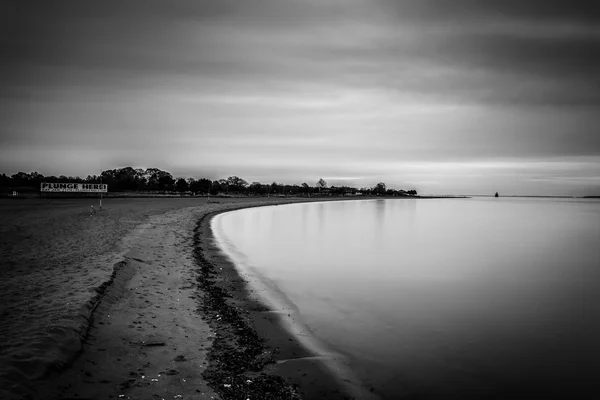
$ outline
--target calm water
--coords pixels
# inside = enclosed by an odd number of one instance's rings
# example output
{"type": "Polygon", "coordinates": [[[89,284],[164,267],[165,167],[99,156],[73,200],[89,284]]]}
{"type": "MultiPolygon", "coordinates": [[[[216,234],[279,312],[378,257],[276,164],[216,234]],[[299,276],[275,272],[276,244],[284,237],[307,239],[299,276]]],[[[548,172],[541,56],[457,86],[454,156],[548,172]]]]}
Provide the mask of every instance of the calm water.
{"type": "Polygon", "coordinates": [[[276,306],[292,311],[295,323],[305,325],[319,342],[343,356],[333,358],[351,367],[361,382],[383,398],[512,398],[520,394],[578,396],[596,378],[600,368],[600,202],[594,200],[558,199],[475,198],[471,199],[399,199],[312,203],[247,209],[220,215],[212,222],[216,236],[225,252],[230,255],[245,277],[262,289],[262,295],[276,306]]]}

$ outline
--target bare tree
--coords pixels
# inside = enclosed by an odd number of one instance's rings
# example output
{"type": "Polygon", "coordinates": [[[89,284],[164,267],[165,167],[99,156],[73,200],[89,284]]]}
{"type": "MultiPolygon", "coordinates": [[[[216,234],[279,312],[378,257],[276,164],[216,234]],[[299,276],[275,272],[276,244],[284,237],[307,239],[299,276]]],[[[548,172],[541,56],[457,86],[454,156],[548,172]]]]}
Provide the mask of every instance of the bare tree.
{"type": "Polygon", "coordinates": [[[317,182],[317,186],[319,189],[319,193],[320,193],[322,188],[326,188],[327,186],[327,182],[323,179],[322,178],[317,182]]]}

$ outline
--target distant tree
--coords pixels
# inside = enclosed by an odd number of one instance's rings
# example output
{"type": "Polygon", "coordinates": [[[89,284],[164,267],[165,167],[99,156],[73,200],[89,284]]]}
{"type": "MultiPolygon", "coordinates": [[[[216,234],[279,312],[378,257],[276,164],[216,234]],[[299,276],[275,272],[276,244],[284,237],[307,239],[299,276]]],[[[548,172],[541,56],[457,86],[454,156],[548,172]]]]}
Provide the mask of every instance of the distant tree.
{"type": "Polygon", "coordinates": [[[23,186],[27,185],[29,180],[29,176],[27,173],[23,172],[19,172],[15,174],[14,173],[11,177],[12,179],[12,183],[16,186],[23,186]]]}
{"type": "Polygon", "coordinates": [[[223,189],[222,185],[221,185],[220,181],[214,180],[211,185],[210,194],[215,195],[222,191],[223,189]]]}
{"type": "Polygon", "coordinates": [[[139,186],[138,184],[139,180],[136,170],[131,167],[124,167],[126,168],[117,169],[113,170],[113,177],[115,180],[114,185],[116,185],[115,189],[131,191],[138,190],[139,186]]]}
{"type": "Polygon", "coordinates": [[[167,172],[163,173],[158,179],[159,188],[165,191],[169,191],[173,190],[173,188],[175,181],[171,174],[167,172]]]}
{"type": "Polygon", "coordinates": [[[44,179],[44,175],[41,174],[36,171],[35,171],[30,174],[30,176],[29,181],[31,186],[36,187],[40,187],[40,185],[43,181],[44,179]]]}
{"type": "Polygon", "coordinates": [[[174,183],[174,180],[172,176],[169,172],[163,171],[157,168],[149,168],[144,171],[144,175],[147,179],[147,189],[152,190],[171,190],[174,183]]]}
{"type": "Polygon", "coordinates": [[[225,179],[219,179],[219,183],[222,191],[227,191],[225,192],[229,193],[229,182],[225,179]]]}
{"type": "Polygon", "coordinates": [[[285,188],[286,193],[296,196],[300,193],[302,192],[302,188],[300,186],[296,185],[286,185],[285,188]]]}
{"type": "Polygon", "coordinates": [[[347,192],[349,188],[346,186],[342,186],[337,188],[336,189],[336,194],[342,196],[347,192]]]}
{"type": "Polygon", "coordinates": [[[320,178],[316,185],[319,190],[319,194],[321,191],[321,190],[327,187],[327,183],[324,179],[320,178]]]}
{"type": "Polygon", "coordinates": [[[17,174],[13,174],[10,178],[4,174],[2,180],[3,181],[2,185],[23,186],[35,187],[35,188],[39,187],[44,178],[45,177],[37,172],[26,173],[22,172],[18,172],[17,174]]]}
{"type": "Polygon", "coordinates": [[[188,184],[189,190],[195,193],[201,192],[200,187],[199,181],[193,178],[189,178],[188,180],[188,184]]]}
{"type": "Polygon", "coordinates": [[[161,174],[169,174],[157,169],[149,169],[145,171],[141,169],[135,169],[131,167],[126,167],[122,168],[102,171],[101,176],[92,175],[88,175],[84,182],[97,183],[101,182],[108,185],[109,191],[135,191],[151,189],[158,190],[159,186],[158,180],[161,174]]]}
{"type": "Polygon", "coordinates": [[[381,182],[380,182],[373,188],[373,192],[374,192],[379,195],[382,195],[386,193],[386,187],[385,183],[381,182]]]}
{"type": "Polygon", "coordinates": [[[266,193],[268,191],[265,186],[259,182],[253,182],[249,185],[248,190],[249,192],[255,195],[262,195],[266,193]]]}
{"type": "Polygon", "coordinates": [[[245,190],[248,185],[248,183],[243,179],[236,176],[230,176],[227,180],[227,185],[229,189],[230,190],[234,192],[241,192],[245,191],[245,190]]]}
{"type": "Polygon", "coordinates": [[[301,184],[303,191],[308,197],[309,193],[309,189],[310,189],[309,185],[305,182],[301,184]]]}
{"type": "Polygon", "coordinates": [[[197,181],[193,178],[188,178],[187,181],[188,186],[188,190],[189,190],[193,192],[197,192],[197,190],[193,190],[197,187],[197,181]]]}
{"type": "Polygon", "coordinates": [[[12,179],[4,173],[3,172],[0,176],[0,186],[10,186],[12,182],[12,179]]]}
{"type": "Polygon", "coordinates": [[[277,194],[280,185],[278,183],[274,182],[272,182],[271,186],[270,184],[270,188],[269,192],[275,194],[277,194]]]}
{"type": "Polygon", "coordinates": [[[199,191],[203,193],[210,193],[211,191],[212,185],[212,181],[208,179],[204,178],[202,178],[197,181],[198,186],[198,190],[195,191],[199,191]]]}
{"type": "Polygon", "coordinates": [[[185,192],[189,190],[189,185],[187,181],[183,178],[181,177],[176,180],[175,187],[176,191],[181,192],[179,193],[185,192]]]}

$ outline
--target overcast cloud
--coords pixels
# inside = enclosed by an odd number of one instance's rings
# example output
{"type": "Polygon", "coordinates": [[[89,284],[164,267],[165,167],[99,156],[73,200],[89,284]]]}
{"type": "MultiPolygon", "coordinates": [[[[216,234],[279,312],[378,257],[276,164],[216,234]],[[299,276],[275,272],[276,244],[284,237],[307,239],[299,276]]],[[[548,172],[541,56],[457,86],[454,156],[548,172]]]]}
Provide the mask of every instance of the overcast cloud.
{"type": "Polygon", "coordinates": [[[370,186],[382,180],[389,186],[435,193],[599,194],[600,186],[600,8],[595,1],[448,1],[341,0],[153,1],[25,1],[3,2],[0,11],[0,135],[0,173],[36,170],[44,174],[86,175],[121,166],[159,167],[179,176],[219,178],[235,175],[251,180],[314,184],[322,176],[331,183],[370,186]]]}

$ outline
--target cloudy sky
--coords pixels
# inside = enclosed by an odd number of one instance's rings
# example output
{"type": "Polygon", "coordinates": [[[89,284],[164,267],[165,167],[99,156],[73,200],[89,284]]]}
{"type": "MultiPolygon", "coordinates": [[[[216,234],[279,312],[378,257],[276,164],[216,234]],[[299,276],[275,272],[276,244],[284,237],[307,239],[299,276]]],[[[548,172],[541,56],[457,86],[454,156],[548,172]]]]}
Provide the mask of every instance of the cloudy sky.
{"type": "Polygon", "coordinates": [[[382,180],[391,188],[417,189],[420,193],[600,195],[600,5],[597,1],[481,0],[249,0],[31,1],[21,0],[0,2],[0,172],[37,171],[46,175],[87,175],[122,166],[162,168],[176,176],[222,178],[235,174],[249,181],[314,184],[321,176],[334,185],[371,186],[382,180]]]}

